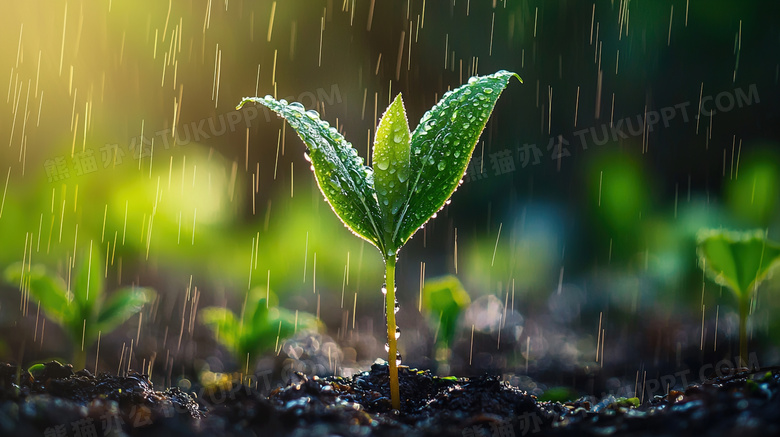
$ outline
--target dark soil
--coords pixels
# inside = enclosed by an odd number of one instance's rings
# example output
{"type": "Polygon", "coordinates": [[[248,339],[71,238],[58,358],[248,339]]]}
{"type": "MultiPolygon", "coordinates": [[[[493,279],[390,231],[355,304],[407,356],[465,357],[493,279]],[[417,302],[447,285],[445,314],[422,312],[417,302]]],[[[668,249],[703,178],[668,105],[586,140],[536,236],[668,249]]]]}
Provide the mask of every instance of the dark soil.
{"type": "Polygon", "coordinates": [[[0,365],[0,436],[90,437],[113,436],[274,436],[278,435],[323,436],[474,436],[516,437],[525,435],[552,436],[608,435],[623,436],[757,436],[780,435],[780,371],[742,372],[692,385],[681,391],[672,391],[635,408],[629,400],[610,397],[598,400],[585,398],[565,404],[539,401],[534,397],[492,376],[459,379],[434,377],[428,372],[401,367],[400,376],[403,405],[399,413],[390,408],[387,367],[376,363],[370,370],[351,377],[305,378],[265,396],[251,387],[238,384],[205,390],[200,398],[174,388],[156,392],[146,376],[138,374],[119,376],[104,374],[96,376],[85,370],[73,373],[72,367],[52,362],[30,373],[8,364],[0,365]]]}

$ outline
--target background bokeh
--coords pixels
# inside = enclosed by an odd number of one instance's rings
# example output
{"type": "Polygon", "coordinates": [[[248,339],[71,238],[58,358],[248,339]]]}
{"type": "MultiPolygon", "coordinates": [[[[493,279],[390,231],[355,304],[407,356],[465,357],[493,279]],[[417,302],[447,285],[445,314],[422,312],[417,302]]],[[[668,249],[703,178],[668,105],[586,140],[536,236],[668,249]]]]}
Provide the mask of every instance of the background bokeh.
{"type": "MultiPolygon", "coordinates": [[[[18,261],[45,265],[65,278],[92,246],[108,259],[109,289],[132,284],[155,287],[159,298],[100,344],[101,371],[114,369],[133,339],[133,362],[150,362],[167,383],[202,369],[235,370],[241,368],[197,320],[198,308],[221,305],[238,312],[250,288],[270,286],[284,308],[312,313],[324,323],[323,341],[339,345],[339,359],[324,370],[338,373],[361,368],[383,354],[382,265],[380,254],[344,229],[317,189],[298,137],[277,118],[260,108],[233,109],[242,97],[267,94],[299,101],[339,128],[368,162],[375,125],[391,98],[402,92],[411,126],[446,92],[472,77],[504,69],[518,72],[524,82],[511,81],[477,145],[469,172],[449,205],[402,249],[398,270],[402,351],[406,365],[431,366],[435,328],[419,308],[422,281],[452,272],[461,279],[473,302],[462,318],[448,371],[464,375],[491,370],[594,391],[617,383],[608,379],[697,368],[737,355],[735,299],[703,276],[695,255],[695,234],[701,227],[760,228],[780,240],[780,103],[778,91],[780,28],[772,2],[451,0],[103,1],[8,1],[0,19],[0,83],[8,85],[0,125],[0,268],[18,261]]],[[[56,324],[45,324],[35,301],[26,308],[17,286],[4,284],[0,296],[0,360],[25,362],[67,356],[71,345],[56,324]]],[[[761,365],[777,364],[780,301],[777,278],[761,286],[752,317],[751,346],[761,365]]]]}

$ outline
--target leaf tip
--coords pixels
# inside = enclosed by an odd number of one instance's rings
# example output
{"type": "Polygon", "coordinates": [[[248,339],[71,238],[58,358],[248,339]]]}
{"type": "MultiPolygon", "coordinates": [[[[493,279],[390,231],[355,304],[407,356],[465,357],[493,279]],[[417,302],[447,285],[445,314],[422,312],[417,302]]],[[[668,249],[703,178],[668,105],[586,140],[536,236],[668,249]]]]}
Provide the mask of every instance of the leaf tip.
{"type": "Polygon", "coordinates": [[[236,107],[236,110],[240,110],[247,102],[251,102],[255,100],[252,100],[257,98],[248,97],[244,97],[236,107]]]}
{"type": "Polygon", "coordinates": [[[498,70],[500,71],[496,72],[494,76],[508,76],[517,78],[520,83],[524,83],[521,77],[515,72],[504,70],[498,70]]]}

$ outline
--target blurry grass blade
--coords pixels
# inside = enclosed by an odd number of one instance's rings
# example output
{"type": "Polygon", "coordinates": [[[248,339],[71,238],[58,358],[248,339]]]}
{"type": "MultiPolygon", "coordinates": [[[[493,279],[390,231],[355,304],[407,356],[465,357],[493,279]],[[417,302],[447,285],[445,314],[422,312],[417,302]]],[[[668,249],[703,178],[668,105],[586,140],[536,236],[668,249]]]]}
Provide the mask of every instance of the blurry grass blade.
{"type": "Polygon", "coordinates": [[[454,339],[458,318],[462,312],[469,306],[471,302],[470,297],[457,277],[449,275],[441,278],[430,280],[426,280],[423,292],[423,305],[428,312],[433,322],[439,326],[439,333],[438,340],[448,348],[454,339]]]}
{"type": "Polygon", "coordinates": [[[288,104],[285,100],[278,101],[269,96],[264,97],[244,98],[238,108],[248,102],[258,103],[269,108],[285,119],[308,147],[307,158],[312,164],[318,185],[334,211],[351,231],[375,245],[383,252],[383,234],[380,222],[380,212],[374,188],[372,169],[363,165],[363,159],[358,156],[357,152],[337,130],[321,119],[315,111],[304,111],[304,107],[299,103],[288,104]]]}
{"type": "Polygon", "coordinates": [[[721,230],[704,230],[698,234],[698,253],[708,274],[719,284],[728,286],[742,299],[747,298],[755,285],[764,279],[773,266],[780,264],[780,245],[766,240],[764,231],[758,230],[750,232],[737,232],[721,230]]]}
{"type": "Polygon", "coordinates": [[[470,159],[474,149],[500,94],[513,76],[519,78],[515,73],[500,71],[493,75],[471,78],[468,83],[453,91],[445,93],[441,101],[425,114],[412,134],[411,143],[409,198],[401,211],[401,216],[393,236],[393,241],[405,242],[418,228],[424,224],[442,207],[456,189],[470,159]]]}
{"type": "MultiPolygon", "coordinates": [[[[391,235],[400,212],[407,195],[409,174],[410,134],[403,101],[399,94],[386,110],[377,127],[374,144],[373,159],[375,186],[380,210],[382,211],[383,225],[386,236],[391,235]]],[[[402,242],[385,241],[392,249],[400,247],[402,242]]]]}
{"type": "Polygon", "coordinates": [[[22,278],[22,271],[23,267],[22,263],[16,263],[5,269],[5,280],[10,284],[16,286],[22,285],[23,287],[29,285],[29,290],[34,299],[40,303],[46,315],[53,320],[59,323],[70,320],[74,311],[72,300],[72,295],[67,292],[66,285],[61,278],[48,274],[43,266],[33,266],[30,272],[24,274],[24,278],[22,278]]]}
{"type": "Polygon", "coordinates": [[[107,301],[103,306],[97,320],[98,329],[104,332],[109,332],[113,330],[142,309],[143,305],[152,301],[155,294],[153,290],[145,288],[125,288],[115,292],[107,301]]]}

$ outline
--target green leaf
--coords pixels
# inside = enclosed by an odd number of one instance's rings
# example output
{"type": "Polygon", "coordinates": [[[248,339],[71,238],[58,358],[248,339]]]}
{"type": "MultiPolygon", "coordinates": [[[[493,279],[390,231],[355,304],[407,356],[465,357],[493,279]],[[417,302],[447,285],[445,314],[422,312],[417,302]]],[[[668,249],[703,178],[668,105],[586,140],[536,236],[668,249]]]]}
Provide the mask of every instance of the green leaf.
{"type": "Polygon", "coordinates": [[[45,364],[41,363],[36,363],[31,366],[27,369],[28,373],[37,379],[41,377],[45,371],[47,369],[46,368],[45,364]]]}
{"type": "Polygon", "coordinates": [[[110,332],[123,323],[132,316],[140,311],[145,304],[150,302],[154,299],[155,293],[152,289],[134,287],[132,288],[124,288],[117,291],[110,297],[102,307],[99,315],[97,319],[97,327],[91,330],[96,333],[99,330],[105,333],[110,332]]]}
{"type": "Polygon", "coordinates": [[[240,358],[241,353],[238,349],[240,340],[240,324],[234,313],[228,309],[220,307],[208,307],[199,311],[201,322],[217,334],[217,339],[226,347],[240,358]]]}
{"type": "Polygon", "coordinates": [[[463,175],[475,147],[499,96],[512,76],[518,75],[505,71],[501,71],[489,76],[471,78],[468,83],[453,91],[445,93],[441,101],[425,114],[412,134],[410,163],[409,196],[401,210],[401,216],[391,239],[400,247],[445,204],[457,187],[463,175]]]}
{"type": "Polygon", "coordinates": [[[697,250],[702,266],[711,278],[718,284],[727,286],[736,294],[738,299],[747,299],[752,291],[767,275],[772,268],[780,263],[780,245],[766,239],[765,232],[760,230],[745,232],[738,232],[722,230],[701,230],[697,236],[698,242],[697,250]]]}
{"type": "Polygon", "coordinates": [[[271,308],[267,306],[265,297],[262,299],[258,300],[251,318],[245,321],[244,330],[251,335],[256,331],[262,331],[269,322],[269,309],[271,308]]]}
{"type": "Polygon", "coordinates": [[[258,354],[271,350],[277,345],[277,339],[280,345],[284,339],[291,337],[297,330],[318,329],[318,324],[316,318],[309,313],[301,312],[296,313],[280,307],[275,307],[265,308],[265,300],[261,300],[258,305],[258,311],[264,314],[259,323],[254,325],[251,330],[251,336],[247,336],[245,340],[248,344],[247,349],[258,354]]]}
{"type": "Polygon", "coordinates": [[[435,322],[439,330],[438,338],[442,341],[445,346],[449,346],[454,338],[458,318],[461,312],[467,308],[471,302],[468,294],[463,287],[460,281],[454,275],[449,275],[441,278],[430,280],[426,280],[423,290],[423,304],[430,316],[435,322]]]}
{"type": "MultiPolygon", "coordinates": [[[[376,131],[373,156],[375,188],[380,209],[382,213],[384,231],[386,237],[391,235],[400,214],[401,209],[407,197],[410,159],[410,134],[404,106],[401,95],[399,94],[386,110],[380,121],[376,131]]],[[[386,241],[389,250],[394,251],[397,247],[393,241],[386,241]]]]}
{"type": "Polygon", "coordinates": [[[30,272],[26,272],[22,275],[24,267],[23,263],[15,263],[5,269],[5,280],[10,284],[24,287],[29,285],[30,294],[40,303],[46,315],[54,321],[60,324],[66,323],[71,320],[74,310],[73,295],[66,290],[66,285],[62,279],[54,275],[49,274],[43,266],[37,265],[32,267],[30,272]]]}
{"type": "Polygon", "coordinates": [[[540,396],[538,398],[539,401],[556,402],[562,403],[576,399],[579,397],[576,391],[571,388],[563,386],[557,387],[552,387],[548,389],[540,396]]]}
{"type": "Polygon", "coordinates": [[[381,216],[374,188],[372,169],[363,165],[363,160],[338,131],[326,122],[321,120],[315,111],[304,111],[304,107],[299,103],[288,104],[285,100],[278,101],[269,96],[263,98],[255,97],[243,99],[237,108],[240,109],[246,102],[253,102],[268,107],[286,120],[308,147],[306,158],[311,162],[318,185],[320,189],[336,214],[352,232],[373,244],[384,253],[384,241],[381,223],[381,216]]]}
{"type": "Polygon", "coordinates": [[[91,250],[86,252],[78,267],[73,287],[74,301],[81,310],[81,318],[91,320],[94,315],[93,310],[96,302],[101,302],[102,298],[104,275],[104,267],[100,251],[94,251],[94,254],[91,250]]]}

